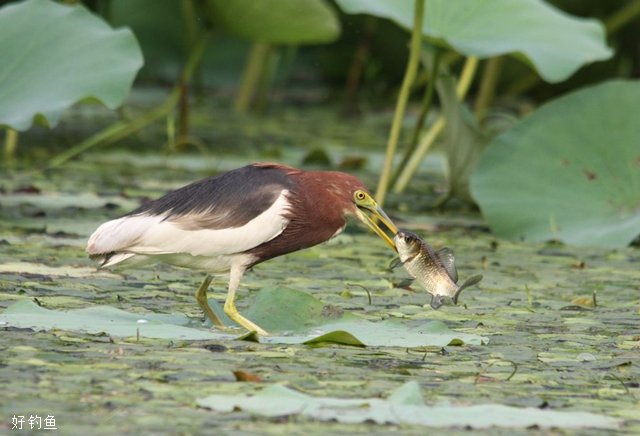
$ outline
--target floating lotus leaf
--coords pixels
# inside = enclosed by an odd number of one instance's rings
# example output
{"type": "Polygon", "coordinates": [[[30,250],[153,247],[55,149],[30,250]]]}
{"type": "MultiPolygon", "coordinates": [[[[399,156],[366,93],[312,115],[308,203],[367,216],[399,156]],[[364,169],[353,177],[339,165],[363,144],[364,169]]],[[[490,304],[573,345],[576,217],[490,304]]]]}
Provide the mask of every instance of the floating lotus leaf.
{"type": "Polygon", "coordinates": [[[428,406],[424,403],[418,382],[411,381],[396,389],[387,399],[373,398],[348,398],[316,397],[304,394],[280,385],[271,385],[253,395],[213,395],[196,401],[199,406],[221,412],[232,412],[237,410],[257,415],[272,417],[298,415],[313,419],[346,423],[407,424],[434,427],[452,427],[482,429],[494,427],[519,428],[523,429],[531,427],[572,429],[589,428],[617,429],[620,425],[620,420],[603,415],[576,411],[558,411],[535,408],[518,408],[497,404],[428,406]]]}
{"type": "MultiPolygon", "coordinates": [[[[297,344],[306,343],[312,345],[327,343],[360,346],[386,346],[409,347],[437,346],[487,343],[488,339],[480,336],[452,331],[441,321],[430,322],[416,327],[411,327],[396,321],[370,322],[350,315],[336,321],[334,316],[328,317],[321,312],[323,304],[308,294],[292,290],[280,290],[268,288],[258,293],[254,306],[245,313],[252,313],[252,319],[260,322],[274,334],[260,338],[260,342],[276,344],[297,344]],[[291,301],[299,303],[295,307],[291,305],[291,301]]],[[[240,330],[237,334],[201,327],[198,322],[180,314],[143,314],[126,312],[110,306],[97,306],[67,311],[56,311],[41,307],[29,300],[21,300],[8,307],[0,316],[0,325],[41,330],[59,329],[87,333],[105,333],[117,337],[143,337],[159,339],[201,340],[214,339],[232,340],[243,334],[240,330]]],[[[209,301],[218,314],[222,310],[214,300],[209,301]]]]}

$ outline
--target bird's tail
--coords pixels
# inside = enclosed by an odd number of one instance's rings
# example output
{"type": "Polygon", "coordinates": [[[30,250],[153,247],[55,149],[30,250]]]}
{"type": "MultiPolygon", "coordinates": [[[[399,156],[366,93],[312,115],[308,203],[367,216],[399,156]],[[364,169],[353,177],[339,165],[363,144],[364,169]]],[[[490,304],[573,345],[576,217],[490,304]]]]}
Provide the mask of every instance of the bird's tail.
{"type": "Polygon", "coordinates": [[[132,247],[144,234],[150,226],[162,220],[163,216],[126,216],[121,218],[116,219],[103,223],[90,237],[88,241],[86,250],[90,258],[100,262],[99,268],[106,268],[120,263],[135,256],[132,247]]]}
{"type": "Polygon", "coordinates": [[[113,253],[99,254],[93,254],[89,256],[91,260],[100,261],[99,269],[110,267],[120,263],[136,255],[133,253],[128,253],[124,252],[120,253],[111,252],[113,253]]]}

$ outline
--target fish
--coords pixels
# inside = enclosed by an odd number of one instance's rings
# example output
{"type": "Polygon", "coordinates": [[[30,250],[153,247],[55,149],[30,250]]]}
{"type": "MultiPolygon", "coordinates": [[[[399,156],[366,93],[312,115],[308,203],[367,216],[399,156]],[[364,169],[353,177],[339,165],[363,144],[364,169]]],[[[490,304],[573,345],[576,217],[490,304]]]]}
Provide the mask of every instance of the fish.
{"type": "Polygon", "coordinates": [[[417,235],[405,230],[399,230],[394,237],[394,243],[399,255],[399,261],[414,279],[432,295],[430,306],[434,309],[438,309],[449,300],[456,304],[462,290],[481,281],[483,275],[475,275],[467,279],[462,285],[458,285],[458,276],[453,251],[445,247],[436,251],[417,235]]]}

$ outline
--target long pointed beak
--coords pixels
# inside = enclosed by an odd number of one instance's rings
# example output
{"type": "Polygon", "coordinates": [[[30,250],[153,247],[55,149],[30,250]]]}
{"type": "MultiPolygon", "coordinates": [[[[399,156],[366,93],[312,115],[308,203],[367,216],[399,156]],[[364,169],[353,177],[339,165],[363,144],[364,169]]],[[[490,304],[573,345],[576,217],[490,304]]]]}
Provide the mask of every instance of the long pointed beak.
{"type": "Polygon", "coordinates": [[[390,246],[394,251],[398,251],[393,241],[393,237],[397,233],[398,229],[388,216],[369,194],[363,191],[357,191],[354,195],[355,202],[358,209],[357,217],[390,246]],[[381,227],[378,223],[382,223],[392,234],[390,237],[381,227]]]}

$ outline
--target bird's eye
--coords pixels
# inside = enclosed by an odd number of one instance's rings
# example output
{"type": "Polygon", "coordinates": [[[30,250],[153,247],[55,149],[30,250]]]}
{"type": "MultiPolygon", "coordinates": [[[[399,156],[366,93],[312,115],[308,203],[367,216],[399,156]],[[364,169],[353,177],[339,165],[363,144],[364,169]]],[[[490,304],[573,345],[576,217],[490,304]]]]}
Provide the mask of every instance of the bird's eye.
{"type": "Polygon", "coordinates": [[[355,199],[359,201],[365,200],[366,198],[366,193],[360,190],[359,190],[354,193],[354,195],[355,199]]]}

